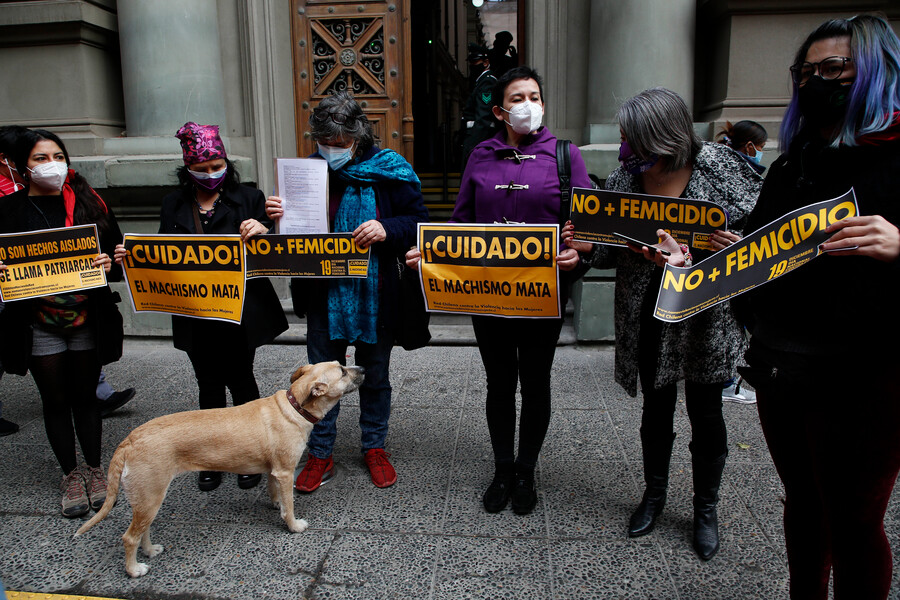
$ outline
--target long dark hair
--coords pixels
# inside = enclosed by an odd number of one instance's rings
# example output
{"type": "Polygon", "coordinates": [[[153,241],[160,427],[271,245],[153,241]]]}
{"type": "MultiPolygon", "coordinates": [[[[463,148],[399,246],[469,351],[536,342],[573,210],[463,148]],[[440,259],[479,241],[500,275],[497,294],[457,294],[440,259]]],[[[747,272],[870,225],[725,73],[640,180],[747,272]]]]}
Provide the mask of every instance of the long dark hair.
{"type": "MultiPolygon", "coordinates": [[[[69,181],[75,194],[76,200],[73,215],[74,225],[97,224],[99,231],[107,231],[110,227],[107,207],[84,178],[75,171],[71,171],[69,181]]],[[[47,130],[39,129],[30,129],[22,132],[16,140],[11,157],[22,177],[30,184],[30,175],[27,169],[28,159],[36,144],[45,140],[55,142],[64,154],[67,166],[71,169],[71,161],[65,145],[57,135],[47,130]]]]}
{"type": "MultiPolygon", "coordinates": [[[[819,40],[846,37],[850,38],[851,57],[858,72],[850,89],[846,114],[837,126],[832,145],[856,145],[857,137],[870,133],[883,131],[892,126],[895,112],[900,111],[900,40],[885,18],[878,15],[858,15],[849,19],[834,19],[826,21],[810,34],[799,48],[794,58],[794,65],[804,62],[810,46],[819,40]]],[[[793,138],[801,131],[805,123],[799,108],[798,84],[794,82],[792,97],[783,118],[779,136],[780,150],[787,151],[793,138]]]]}

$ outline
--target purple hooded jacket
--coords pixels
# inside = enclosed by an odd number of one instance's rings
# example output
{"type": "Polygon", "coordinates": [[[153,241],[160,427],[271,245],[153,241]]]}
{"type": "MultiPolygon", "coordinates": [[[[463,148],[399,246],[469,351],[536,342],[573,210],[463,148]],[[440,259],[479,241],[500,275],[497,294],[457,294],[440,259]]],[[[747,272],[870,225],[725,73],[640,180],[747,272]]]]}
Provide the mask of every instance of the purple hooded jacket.
{"type": "MultiPolygon", "coordinates": [[[[504,130],[476,146],[469,158],[463,175],[457,200],[450,222],[483,224],[511,222],[530,224],[556,224],[560,222],[560,193],[556,157],[556,137],[544,126],[534,133],[524,136],[518,148],[507,145],[504,130]],[[520,189],[497,188],[498,185],[514,187],[528,186],[520,189]]],[[[571,187],[591,187],[585,164],[577,147],[573,143],[570,147],[571,159],[571,187]]]]}

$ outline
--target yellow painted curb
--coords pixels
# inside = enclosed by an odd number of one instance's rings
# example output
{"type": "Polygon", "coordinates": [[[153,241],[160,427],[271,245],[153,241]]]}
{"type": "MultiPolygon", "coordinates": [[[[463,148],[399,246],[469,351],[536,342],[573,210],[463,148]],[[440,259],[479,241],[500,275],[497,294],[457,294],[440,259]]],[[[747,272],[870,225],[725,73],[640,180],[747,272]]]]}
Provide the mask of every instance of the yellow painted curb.
{"type": "Polygon", "coordinates": [[[106,598],[78,595],[64,595],[41,593],[23,592],[7,591],[6,596],[7,600],[118,600],[113,598],[106,598]]]}

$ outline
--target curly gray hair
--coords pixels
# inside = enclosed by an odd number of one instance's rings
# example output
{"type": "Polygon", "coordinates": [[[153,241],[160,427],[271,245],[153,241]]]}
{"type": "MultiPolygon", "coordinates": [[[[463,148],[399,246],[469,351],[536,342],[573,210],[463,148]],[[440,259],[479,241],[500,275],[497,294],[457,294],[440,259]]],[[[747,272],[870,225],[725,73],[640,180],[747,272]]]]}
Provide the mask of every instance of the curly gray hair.
{"type": "Polygon", "coordinates": [[[359,152],[364,153],[375,144],[375,140],[371,125],[368,119],[357,102],[349,92],[341,91],[322,100],[312,113],[309,120],[312,138],[318,142],[322,142],[337,139],[352,139],[358,144],[359,152]]]}

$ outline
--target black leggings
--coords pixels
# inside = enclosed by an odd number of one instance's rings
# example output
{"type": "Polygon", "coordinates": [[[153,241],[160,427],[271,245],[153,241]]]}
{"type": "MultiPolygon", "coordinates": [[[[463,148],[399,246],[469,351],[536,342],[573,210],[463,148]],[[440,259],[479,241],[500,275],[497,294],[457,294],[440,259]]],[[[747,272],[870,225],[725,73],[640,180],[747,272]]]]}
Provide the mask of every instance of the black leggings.
{"type": "Polygon", "coordinates": [[[502,464],[516,463],[517,467],[527,470],[534,469],[548,429],[551,413],[550,374],[557,343],[562,325],[562,319],[514,319],[473,316],[472,321],[487,378],[486,416],[496,463],[502,464]],[[518,459],[515,453],[516,405],[517,382],[521,382],[522,407],[519,425],[518,459]]]}
{"type": "Polygon", "coordinates": [[[203,336],[195,336],[194,346],[188,354],[195,372],[199,389],[199,405],[201,409],[226,407],[226,387],[230,390],[234,406],[259,398],[259,391],[253,370],[255,350],[248,348],[244,335],[236,335],[233,328],[214,327],[218,324],[209,324],[213,326],[204,327],[203,336]]]}
{"type": "Polygon", "coordinates": [[[42,399],[45,429],[52,449],[64,473],[68,474],[77,467],[76,448],[75,444],[76,436],[81,447],[85,462],[92,467],[99,467],[101,459],[102,423],[96,395],[96,388],[101,366],[95,349],[83,351],[66,351],[58,354],[31,357],[29,367],[42,399]]]}

